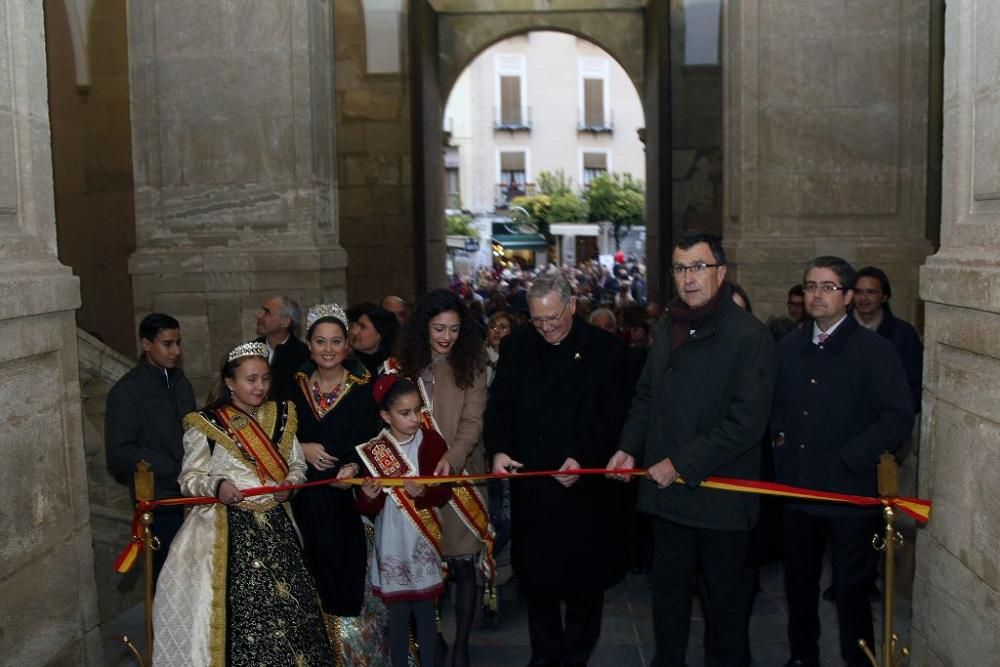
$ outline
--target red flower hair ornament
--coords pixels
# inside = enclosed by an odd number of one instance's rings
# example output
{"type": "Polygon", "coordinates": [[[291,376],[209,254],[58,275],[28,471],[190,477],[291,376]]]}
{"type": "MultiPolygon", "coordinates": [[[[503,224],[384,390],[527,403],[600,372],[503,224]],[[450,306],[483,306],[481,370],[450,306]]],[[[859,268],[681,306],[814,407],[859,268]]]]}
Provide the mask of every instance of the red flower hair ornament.
{"type": "Polygon", "coordinates": [[[377,404],[381,405],[385,397],[396,383],[399,379],[398,375],[391,373],[380,376],[374,385],[372,392],[373,399],[377,404]]]}

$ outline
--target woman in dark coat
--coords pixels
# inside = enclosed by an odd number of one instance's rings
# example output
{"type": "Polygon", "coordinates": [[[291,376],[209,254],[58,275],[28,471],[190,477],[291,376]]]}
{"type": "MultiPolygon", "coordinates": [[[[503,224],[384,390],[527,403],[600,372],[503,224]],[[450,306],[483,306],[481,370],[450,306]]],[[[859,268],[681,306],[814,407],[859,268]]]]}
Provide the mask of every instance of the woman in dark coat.
{"type": "MultiPolygon", "coordinates": [[[[307,320],[310,358],[294,376],[295,390],[292,397],[299,416],[297,434],[308,464],[307,481],[345,479],[359,474],[360,462],[354,447],[371,439],[377,433],[377,411],[371,395],[371,375],[357,360],[349,357],[347,316],[335,303],[311,308],[307,320]]],[[[305,488],[292,498],[293,511],[302,535],[307,564],[316,582],[326,625],[339,664],[358,664],[354,657],[368,655],[382,647],[385,630],[362,613],[366,600],[366,533],[351,490],[344,484],[305,488]]]]}

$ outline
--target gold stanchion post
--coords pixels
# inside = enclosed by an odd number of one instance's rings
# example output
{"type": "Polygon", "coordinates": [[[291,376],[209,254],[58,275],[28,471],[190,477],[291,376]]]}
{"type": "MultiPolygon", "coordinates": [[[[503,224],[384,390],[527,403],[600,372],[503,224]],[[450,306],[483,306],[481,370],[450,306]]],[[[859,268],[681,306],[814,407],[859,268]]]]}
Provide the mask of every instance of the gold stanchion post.
{"type": "MultiPolygon", "coordinates": [[[[893,632],[894,618],[894,604],[895,548],[902,545],[904,541],[902,536],[895,528],[895,511],[888,505],[883,508],[882,514],[885,524],[884,533],[880,536],[877,532],[872,540],[873,548],[884,553],[885,560],[883,585],[884,593],[882,660],[882,667],[901,667],[911,654],[908,647],[899,645],[899,636],[893,632]]],[[[898,466],[893,456],[885,452],[880,458],[878,469],[878,483],[880,496],[884,498],[896,497],[898,493],[898,466]]],[[[880,667],[875,655],[863,638],[857,642],[873,667],[880,667]]]]}
{"type": "MultiPolygon", "coordinates": [[[[123,637],[123,641],[128,647],[139,663],[140,667],[152,664],[153,634],[152,617],[153,591],[154,580],[153,573],[153,552],[159,548],[159,541],[153,536],[152,527],[154,519],[152,510],[147,510],[140,515],[139,522],[143,529],[142,538],[143,546],[144,584],[144,625],[146,644],[146,658],[141,654],[127,637],[123,637]]],[[[138,463],[134,475],[134,488],[137,502],[153,501],[154,497],[154,475],[150,464],[143,460],[138,463]]]]}

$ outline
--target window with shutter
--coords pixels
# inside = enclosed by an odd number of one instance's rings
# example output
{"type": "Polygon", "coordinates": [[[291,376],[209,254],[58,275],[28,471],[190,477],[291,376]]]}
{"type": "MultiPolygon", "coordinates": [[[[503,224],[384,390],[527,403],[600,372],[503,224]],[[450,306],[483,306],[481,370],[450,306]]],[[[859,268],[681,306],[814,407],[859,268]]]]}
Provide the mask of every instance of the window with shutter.
{"type": "Polygon", "coordinates": [[[501,104],[501,112],[500,121],[502,125],[523,125],[521,94],[521,80],[519,76],[500,76],[501,104]]]}
{"type": "Polygon", "coordinates": [[[604,81],[600,79],[594,79],[588,78],[584,80],[584,125],[588,127],[597,128],[606,126],[604,115],[604,101],[603,97],[604,81]]]}

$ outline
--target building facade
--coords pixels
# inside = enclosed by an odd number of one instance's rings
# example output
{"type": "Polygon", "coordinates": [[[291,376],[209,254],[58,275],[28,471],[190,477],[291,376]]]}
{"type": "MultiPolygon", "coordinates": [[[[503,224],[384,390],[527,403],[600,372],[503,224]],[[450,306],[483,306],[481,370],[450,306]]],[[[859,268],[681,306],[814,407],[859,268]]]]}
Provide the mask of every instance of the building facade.
{"type": "Polygon", "coordinates": [[[638,131],[644,124],[642,105],[634,84],[621,66],[603,49],[589,41],[566,33],[540,30],[502,40],[485,49],[460,75],[450,93],[444,115],[444,128],[450,140],[445,159],[448,206],[483,213],[504,207],[516,196],[534,191],[539,173],[563,171],[577,193],[601,173],[626,173],[643,180],[645,173],[645,159],[638,131]]]}

